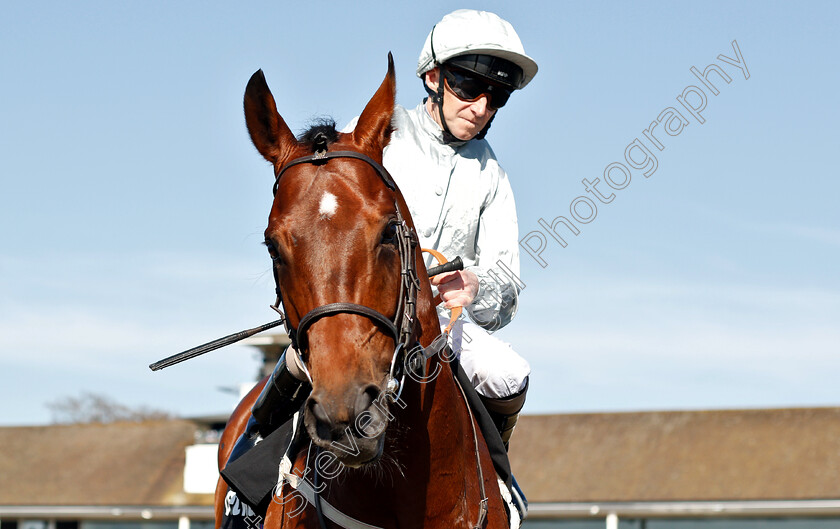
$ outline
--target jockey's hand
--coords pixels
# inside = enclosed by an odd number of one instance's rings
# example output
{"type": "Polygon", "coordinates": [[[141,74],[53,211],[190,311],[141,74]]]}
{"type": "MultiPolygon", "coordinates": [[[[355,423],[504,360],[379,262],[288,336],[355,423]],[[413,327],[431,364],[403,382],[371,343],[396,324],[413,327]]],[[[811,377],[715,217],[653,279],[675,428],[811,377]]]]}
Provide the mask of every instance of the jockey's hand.
{"type": "Polygon", "coordinates": [[[479,281],[477,275],[471,271],[467,270],[461,270],[440,274],[430,279],[432,285],[437,287],[445,307],[449,309],[460,306],[465,307],[471,304],[479,290],[479,281]]]}

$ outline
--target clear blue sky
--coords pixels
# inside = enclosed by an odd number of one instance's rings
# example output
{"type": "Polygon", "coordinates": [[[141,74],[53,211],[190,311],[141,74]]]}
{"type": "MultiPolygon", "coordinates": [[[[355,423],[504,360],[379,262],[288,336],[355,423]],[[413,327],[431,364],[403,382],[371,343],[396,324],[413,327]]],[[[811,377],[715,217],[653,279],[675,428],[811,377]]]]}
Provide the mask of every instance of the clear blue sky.
{"type": "MultiPolygon", "coordinates": [[[[533,371],[527,413],[840,405],[840,216],[837,205],[840,106],[837,101],[840,10],[835,2],[639,2],[488,2],[463,5],[495,11],[513,23],[541,70],[535,80],[500,112],[488,137],[513,183],[522,237],[562,214],[569,218],[570,203],[586,193],[581,179],[602,179],[598,190],[615,195],[575,237],[565,231],[566,249],[546,236],[545,269],[523,252],[521,311],[502,336],[531,361],[533,371]],[[633,168],[628,187],[614,191],[603,184],[605,167],[624,160],[624,149],[637,138],[653,149],[642,133],[668,107],[679,108],[690,121],[675,137],[656,129],[664,150],[654,150],[658,166],[649,178],[633,168]],[[707,96],[702,125],[676,101],[686,87],[702,83],[689,71],[716,63],[732,78],[729,84],[710,74],[720,94],[707,96]],[[736,57],[732,43],[736,39],[750,76],[717,57],[736,57]]],[[[387,51],[395,53],[400,104],[413,107],[424,94],[413,72],[421,45],[431,27],[454,3],[317,2],[257,2],[7,2],[0,20],[0,363],[0,424],[47,423],[45,403],[85,391],[104,393],[125,404],[154,406],[185,415],[229,411],[235,398],[216,389],[252,379],[258,366],[255,350],[233,346],[156,374],[146,368],[150,362],[222,335],[273,319],[270,262],[261,242],[271,198],[271,171],[249,143],[240,106],[248,76],[262,67],[289,126],[300,132],[312,117],[331,115],[341,126],[359,113],[385,74],[387,51]]]]}

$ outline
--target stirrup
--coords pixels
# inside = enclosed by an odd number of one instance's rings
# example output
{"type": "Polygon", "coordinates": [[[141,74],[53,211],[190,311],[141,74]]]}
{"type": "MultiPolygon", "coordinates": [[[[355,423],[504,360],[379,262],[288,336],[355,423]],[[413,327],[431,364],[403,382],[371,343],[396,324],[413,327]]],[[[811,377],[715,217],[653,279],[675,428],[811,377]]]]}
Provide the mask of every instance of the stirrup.
{"type": "Polygon", "coordinates": [[[511,475],[511,481],[512,485],[511,490],[513,502],[514,505],[519,512],[520,520],[526,520],[528,513],[528,501],[518,483],[513,475],[511,475]]]}
{"type": "Polygon", "coordinates": [[[297,353],[289,346],[279,359],[266,384],[251,410],[252,416],[256,421],[259,434],[264,438],[290,419],[303,405],[311,391],[312,387],[309,381],[298,377],[303,376],[296,362],[297,353]]]}

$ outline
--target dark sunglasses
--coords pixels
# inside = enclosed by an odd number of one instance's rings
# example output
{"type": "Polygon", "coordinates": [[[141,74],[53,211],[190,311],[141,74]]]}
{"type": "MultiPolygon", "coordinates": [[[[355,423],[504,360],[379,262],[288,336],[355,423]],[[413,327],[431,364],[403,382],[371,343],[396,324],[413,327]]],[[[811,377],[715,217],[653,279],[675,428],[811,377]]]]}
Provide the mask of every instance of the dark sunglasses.
{"type": "Polygon", "coordinates": [[[475,101],[483,95],[488,95],[488,107],[492,109],[498,109],[504,106],[507,102],[512,92],[511,88],[506,88],[499,85],[490,83],[485,79],[469,72],[458,70],[453,70],[442,68],[443,76],[446,84],[449,88],[459,99],[470,102],[475,101]]]}

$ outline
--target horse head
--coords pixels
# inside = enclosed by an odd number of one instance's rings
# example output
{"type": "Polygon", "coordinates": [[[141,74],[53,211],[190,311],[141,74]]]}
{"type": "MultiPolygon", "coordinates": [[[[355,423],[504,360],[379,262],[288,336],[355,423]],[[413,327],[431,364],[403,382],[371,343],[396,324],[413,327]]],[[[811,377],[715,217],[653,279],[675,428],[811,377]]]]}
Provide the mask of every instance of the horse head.
{"type": "Polygon", "coordinates": [[[395,96],[394,63],[389,53],[388,74],[365,108],[352,134],[337,132],[332,124],[313,127],[299,139],[294,136],[276,109],[275,101],[260,70],[252,76],[246,89],[244,104],[248,130],[258,151],[274,166],[277,182],[264,240],[272,259],[276,283],[290,332],[310,375],[313,389],[304,407],[304,424],[311,439],[322,448],[331,451],[343,464],[356,467],[375,460],[381,456],[389,414],[385,397],[400,336],[400,328],[408,329],[417,340],[417,320],[403,321],[399,311],[405,311],[403,273],[407,262],[421,266],[412,243],[406,251],[404,233],[414,233],[404,200],[380,164],[390,136],[395,96]],[[360,154],[371,160],[348,156],[347,152],[360,154]]]}

